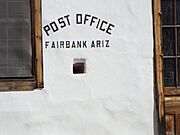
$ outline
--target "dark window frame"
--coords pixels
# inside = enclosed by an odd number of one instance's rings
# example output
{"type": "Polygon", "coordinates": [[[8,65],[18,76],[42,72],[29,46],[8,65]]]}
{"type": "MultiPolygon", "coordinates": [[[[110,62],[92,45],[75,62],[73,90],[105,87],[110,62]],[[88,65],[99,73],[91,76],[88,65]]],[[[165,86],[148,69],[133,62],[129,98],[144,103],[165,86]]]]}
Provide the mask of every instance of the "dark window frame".
{"type": "Polygon", "coordinates": [[[32,69],[34,73],[34,76],[32,77],[20,77],[0,78],[0,91],[11,91],[32,90],[38,88],[42,88],[44,87],[43,78],[43,60],[42,53],[43,55],[42,48],[42,25],[41,6],[41,0],[31,0],[31,11],[32,31],[32,46],[33,54],[32,61],[33,65],[32,69]]]}

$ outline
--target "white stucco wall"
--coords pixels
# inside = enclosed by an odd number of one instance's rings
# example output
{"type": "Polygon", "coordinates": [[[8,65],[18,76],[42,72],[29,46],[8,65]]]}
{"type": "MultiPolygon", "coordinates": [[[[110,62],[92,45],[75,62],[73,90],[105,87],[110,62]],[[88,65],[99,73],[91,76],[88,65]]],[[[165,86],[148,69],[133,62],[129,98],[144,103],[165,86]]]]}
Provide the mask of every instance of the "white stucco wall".
{"type": "Polygon", "coordinates": [[[0,93],[0,135],[153,135],[153,42],[152,25],[151,0],[90,0],[52,0],[42,0],[43,18],[43,26],[44,26],[64,15],[69,15],[72,20],[75,14],[80,13],[93,15],[105,20],[115,25],[112,31],[112,35],[109,35],[87,25],[75,25],[73,19],[71,25],[47,36],[43,30],[44,73],[45,87],[42,91],[37,90],[29,92],[10,92],[0,93]],[[66,49],[45,49],[45,41],[68,40],[85,40],[89,41],[99,39],[110,39],[110,48],[66,49]],[[73,58],[86,58],[87,73],[83,75],[73,75],[72,70],[73,58]]]}

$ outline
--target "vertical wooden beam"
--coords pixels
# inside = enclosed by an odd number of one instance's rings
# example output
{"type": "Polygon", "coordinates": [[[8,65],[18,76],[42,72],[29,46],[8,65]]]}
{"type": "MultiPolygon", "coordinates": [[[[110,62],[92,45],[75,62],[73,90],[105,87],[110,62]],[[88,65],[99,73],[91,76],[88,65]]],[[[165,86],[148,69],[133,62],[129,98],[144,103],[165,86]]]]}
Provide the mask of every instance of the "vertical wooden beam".
{"type": "Polygon", "coordinates": [[[163,66],[161,50],[162,43],[161,38],[161,13],[162,15],[161,10],[161,0],[154,0],[154,32],[155,48],[155,55],[156,67],[155,71],[156,69],[156,81],[158,93],[159,103],[158,102],[159,106],[159,115],[160,121],[161,123],[163,116],[164,118],[164,96],[163,83],[162,78],[163,78],[162,74],[163,74],[162,72],[163,66]]]}
{"type": "Polygon", "coordinates": [[[34,21],[35,35],[35,39],[36,55],[36,76],[37,86],[38,88],[42,88],[44,87],[43,80],[43,60],[42,53],[43,55],[42,48],[42,24],[41,9],[41,0],[34,0],[34,21]]]}
{"type": "Polygon", "coordinates": [[[177,114],[176,117],[176,135],[180,135],[180,114],[177,114]]]}
{"type": "MultiPolygon", "coordinates": [[[[174,115],[166,115],[165,119],[166,117],[166,135],[175,135],[175,120],[174,115]]],[[[179,135],[178,133],[177,135],[179,135]]]]}

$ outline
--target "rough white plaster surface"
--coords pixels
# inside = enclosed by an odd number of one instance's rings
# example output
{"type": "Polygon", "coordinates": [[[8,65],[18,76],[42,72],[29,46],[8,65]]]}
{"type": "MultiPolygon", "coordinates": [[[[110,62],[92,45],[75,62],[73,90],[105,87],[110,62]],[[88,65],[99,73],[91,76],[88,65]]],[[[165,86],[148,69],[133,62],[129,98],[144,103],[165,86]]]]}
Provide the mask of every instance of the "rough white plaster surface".
{"type": "Polygon", "coordinates": [[[43,18],[43,26],[67,14],[73,16],[77,13],[85,13],[96,16],[109,22],[113,23],[115,27],[112,32],[111,36],[86,25],[77,26],[73,24],[55,33],[51,33],[48,38],[43,31],[44,67],[45,88],[41,91],[38,90],[30,92],[12,92],[0,93],[0,135],[153,135],[153,46],[151,0],[70,0],[42,0],[43,18]],[[63,40],[91,40],[94,39],[110,39],[110,48],[82,49],[45,49],[44,41],[63,40]],[[86,74],[82,75],[73,75],[72,70],[73,58],[86,58],[86,74]]]}

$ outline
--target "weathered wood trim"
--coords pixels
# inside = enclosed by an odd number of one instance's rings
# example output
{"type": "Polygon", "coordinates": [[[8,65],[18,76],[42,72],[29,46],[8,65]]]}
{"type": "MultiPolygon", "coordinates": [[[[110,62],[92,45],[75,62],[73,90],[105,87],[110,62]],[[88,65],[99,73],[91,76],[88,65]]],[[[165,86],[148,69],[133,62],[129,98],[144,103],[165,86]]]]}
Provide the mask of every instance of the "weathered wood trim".
{"type": "Polygon", "coordinates": [[[165,110],[166,114],[178,114],[179,113],[180,115],[180,97],[176,96],[178,97],[174,96],[170,96],[172,97],[165,97],[165,110]]]}
{"type": "Polygon", "coordinates": [[[175,116],[173,115],[166,115],[165,119],[166,117],[166,135],[175,135],[175,116]]]}
{"type": "Polygon", "coordinates": [[[159,114],[160,122],[164,116],[164,94],[163,85],[162,68],[163,70],[162,65],[163,65],[162,62],[161,45],[162,44],[161,41],[161,23],[160,19],[161,15],[161,0],[154,0],[154,30],[155,49],[155,58],[156,64],[155,68],[156,72],[156,81],[159,101],[158,105],[159,103],[159,114]]]}
{"type": "Polygon", "coordinates": [[[35,47],[36,51],[35,49],[36,55],[36,78],[37,88],[42,88],[44,87],[43,78],[43,59],[42,42],[42,25],[41,8],[41,0],[34,0],[34,19],[35,23],[34,21],[35,41],[35,47]]]}
{"type": "Polygon", "coordinates": [[[5,82],[0,82],[0,90],[1,92],[6,91],[14,91],[17,90],[15,91],[33,90],[35,87],[36,89],[36,81],[23,81],[25,82],[19,81],[7,81],[5,82]]]}
{"type": "Polygon", "coordinates": [[[180,96],[180,88],[164,88],[164,92],[165,96],[172,96],[177,95],[175,96],[180,96]]]}
{"type": "Polygon", "coordinates": [[[176,135],[180,135],[180,114],[177,114],[176,117],[176,135]]]}

